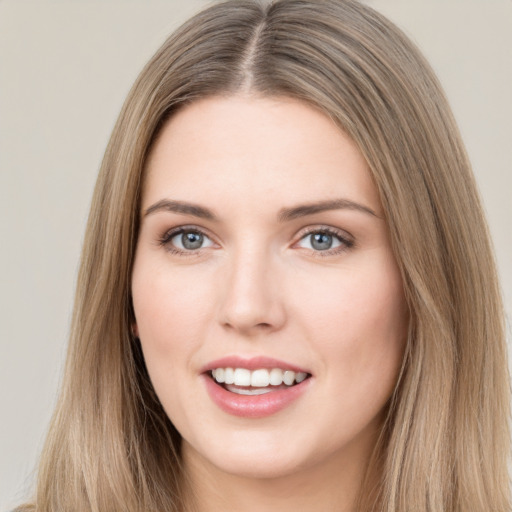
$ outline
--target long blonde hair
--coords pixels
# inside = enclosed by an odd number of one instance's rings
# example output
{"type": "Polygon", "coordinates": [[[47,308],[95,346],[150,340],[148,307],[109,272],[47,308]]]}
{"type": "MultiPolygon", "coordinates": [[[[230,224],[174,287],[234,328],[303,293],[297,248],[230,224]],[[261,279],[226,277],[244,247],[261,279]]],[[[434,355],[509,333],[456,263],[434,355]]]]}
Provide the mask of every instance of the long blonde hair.
{"type": "Polygon", "coordinates": [[[264,95],[286,95],[313,104],[333,119],[357,144],[368,163],[383,204],[410,311],[409,337],[402,370],[373,460],[383,467],[381,479],[373,489],[363,489],[359,510],[388,512],[505,512],[511,510],[507,466],[509,451],[509,387],[502,306],[487,228],[468,159],[445,97],[428,64],[401,31],[372,9],[352,0],[278,0],[270,4],[241,0],[228,0],[199,13],[170,37],[145,67],[129,94],[109,142],[94,193],[81,262],[69,350],[61,394],[41,460],[35,501],[19,510],[55,511],[182,511],[180,437],[163,410],[150,384],[138,342],[129,330],[133,320],[130,291],[131,272],[138,231],[139,205],[146,158],[163,123],[180,107],[201,97],[249,91],[264,95]]]}

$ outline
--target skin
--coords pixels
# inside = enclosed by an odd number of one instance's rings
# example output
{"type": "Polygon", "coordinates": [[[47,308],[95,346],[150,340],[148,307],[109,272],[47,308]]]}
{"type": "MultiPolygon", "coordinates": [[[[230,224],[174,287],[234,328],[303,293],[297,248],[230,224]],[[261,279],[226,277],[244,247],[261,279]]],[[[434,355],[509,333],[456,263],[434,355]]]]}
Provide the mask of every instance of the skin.
{"type": "Polygon", "coordinates": [[[407,328],[407,314],[399,271],[393,254],[380,200],[366,163],[355,144],[324,114],[298,100],[241,95],[203,99],[183,108],[165,125],[149,157],[142,199],[142,219],[132,279],[132,289],[136,323],[150,377],[165,410],[183,437],[184,467],[199,510],[300,510],[351,510],[383,420],[384,408],[394,389],[402,360],[407,328]],[[312,374],[306,392],[277,414],[257,419],[232,416],[214,404],[205,389],[201,369],[210,361],[229,355],[274,357],[306,369],[312,374]],[[287,208],[342,198],[374,212],[344,206],[281,220],[278,213],[287,208]],[[216,219],[200,218],[192,212],[176,212],[152,207],[163,200],[187,202],[211,210],[216,219]],[[181,235],[168,236],[170,230],[184,226],[204,233],[204,244],[197,250],[180,249],[181,235]],[[322,251],[312,244],[311,234],[327,229],[335,232],[332,249],[322,251]]]}

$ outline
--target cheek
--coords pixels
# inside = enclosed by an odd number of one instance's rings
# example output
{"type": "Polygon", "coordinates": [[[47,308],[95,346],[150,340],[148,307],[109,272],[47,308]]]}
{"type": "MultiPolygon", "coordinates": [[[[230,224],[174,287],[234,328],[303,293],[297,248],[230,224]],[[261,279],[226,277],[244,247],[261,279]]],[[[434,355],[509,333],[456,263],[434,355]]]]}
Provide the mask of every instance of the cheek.
{"type": "Polygon", "coordinates": [[[368,411],[381,408],[393,391],[402,361],[407,335],[408,316],[399,272],[393,261],[373,260],[371,265],[340,272],[338,277],[332,279],[327,293],[311,295],[303,312],[303,316],[311,346],[322,352],[322,367],[320,371],[332,392],[351,409],[361,410],[361,405],[368,404],[368,411]]]}
{"type": "Polygon", "coordinates": [[[191,372],[194,354],[202,344],[202,319],[206,313],[201,306],[204,302],[205,290],[199,290],[188,280],[181,279],[178,271],[171,275],[156,265],[135,266],[132,279],[132,291],[135,316],[144,358],[152,384],[165,410],[173,422],[177,419],[186,417],[187,406],[194,398],[192,389],[185,385],[187,374],[191,372]]]}
{"type": "Polygon", "coordinates": [[[358,269],[346,268],[324,280],[325,285],[320,289],[317,283],[309,282],[295,295],[299,300],[294,304],[302,309],[301,316],[305,319],[305,323],[320,331],[330,332],[329,338],[334,346],[343,346],[345,341],[351,345],[358,341],[357,345],[371,345],[378,343],[392,342],[398,338],[403,339],[407,331],[407,311],[399,270],[393,264],[379,265],[378,261],[358,269]]]}
{"type": "Polygon", "coordinates": [[[145,265],[142,260],[139,265],[135,264],[132,280],[132,292],[134,309],[139,335],[143,343],[150,344],[153,349],[160,352],[166,352],[189,348],[198,342],[198,331],[208,313],[209,293],[204,281],[198,278],[191,280],[188,273],[177,271],[170,272],[164,268],[158,268],[158,265],[145,265]]]}
{"type": "Polygon", "coordinates": [[[132,277],[132,296],[137,328],[145,361],[152,384],[164,408],[172,419],[185,417],[188,404],[194,399],[193,391],[185,385],[185,378],[191,369],[194,354],[201,345],[204,319],[207,314],[202,306],[208,302],[204,299],[208,290],[200,289],[176,271],[171,273],[164,268],[160,268],[154,261],[146,266],[141,258],[135,265],[132,277]]]}

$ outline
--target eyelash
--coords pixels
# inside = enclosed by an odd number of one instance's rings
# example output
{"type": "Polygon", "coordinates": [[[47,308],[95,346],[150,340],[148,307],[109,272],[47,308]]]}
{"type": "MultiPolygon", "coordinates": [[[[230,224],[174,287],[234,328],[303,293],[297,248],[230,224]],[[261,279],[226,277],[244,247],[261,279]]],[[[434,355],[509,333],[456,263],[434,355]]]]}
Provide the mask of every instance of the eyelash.
{"type": "Polygon", "coordinates": [[[341,243],[338,247],[322,250],[305,249],[313,253],[315,256],[322,257],[326,257],[340,254],[354,247],[355,243],[353,239],[348,236],[344,231],[325,226],[316,226],[314,227],[308,228],[300,234],[299,240],[293,245],[296,245],[307,237],[316,234],[325,234],[337,239],[341,243]]]}
{"type": "Polygon", "coordinates": [[[180,226],[182,227],[172,229],[164,233],[162,237],[160,237],[158,241],[159,245],[165,248],[171,254],[185,257],[196,256],[200,255],[201,248],[194,250],[182,250],[174,246],[170,243],[173,238],[181,234],[186,233],[193,233],[201,235],[211,240],[211,237],[204,231],[194,226],[180,226]]]}
{"type": "MultiPolygon", "coordinates": [[[[298,241],[293,244],[295,246],[307,237],[316,234],[325,234],[336,238],[340,243],[339,247],[323,250],[317,250],[304,248],[312,253],[316,256],[321,257],[331,256],[340,254],[354,247],[355,243],[353,239],[349,238],[346,233],[326,226],[317,226],[308,228],[300,234],[298,241]]],[[[183,257],[198,256],[203,248],[184,250],[175,247],[170,243],[173,238],[184,233],[193,233],[201,235],[211,240],[211,238],[205,231],[194,226],[182,226],[178,228],[174,228],[168,231],[161,236],[158,241],[159,245],[165,248],[169,253],[183,257]]]]}

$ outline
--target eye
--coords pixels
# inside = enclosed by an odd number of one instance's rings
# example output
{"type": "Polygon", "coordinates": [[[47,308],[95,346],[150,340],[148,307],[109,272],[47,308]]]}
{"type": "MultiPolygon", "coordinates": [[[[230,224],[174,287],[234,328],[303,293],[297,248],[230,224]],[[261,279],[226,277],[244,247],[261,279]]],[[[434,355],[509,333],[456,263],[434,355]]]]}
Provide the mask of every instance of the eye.
{"type": "Polygon", "coordinates": [[[328,251],[333,252],[339,252],[336,250],[343,250],[353,246],[353,242],[340,234],[340,233],[324,228],[309,232],[301,238],[296,245],[299,247],[312,250],[318,252],[324,252],[328,251]]]}
{"type": "Polygon", "coordinates": [[[213,242],[210,238],[200,231],[196,229],[188,228],[180,228],[180,229],[171,231],[171,232],[165,235],[161,241],[162,245],[169,247],[169,249],[179,252],[186,252],[195,251],[212,246],[213,242]]]}

